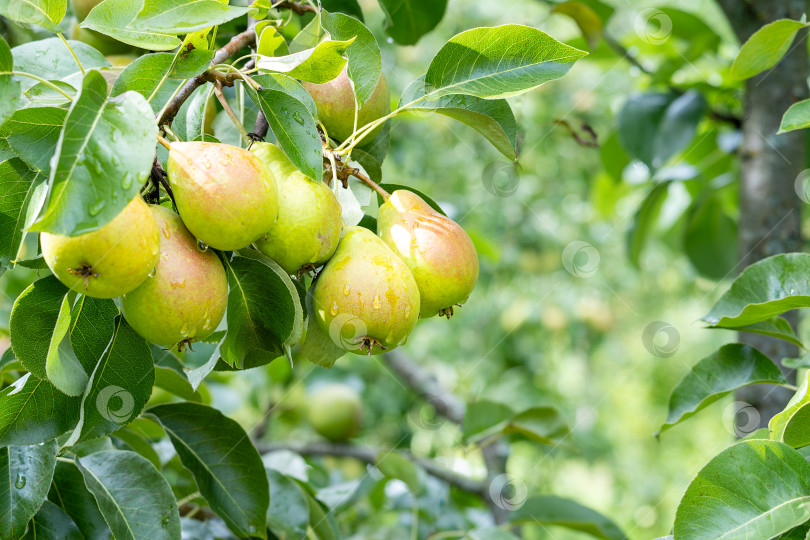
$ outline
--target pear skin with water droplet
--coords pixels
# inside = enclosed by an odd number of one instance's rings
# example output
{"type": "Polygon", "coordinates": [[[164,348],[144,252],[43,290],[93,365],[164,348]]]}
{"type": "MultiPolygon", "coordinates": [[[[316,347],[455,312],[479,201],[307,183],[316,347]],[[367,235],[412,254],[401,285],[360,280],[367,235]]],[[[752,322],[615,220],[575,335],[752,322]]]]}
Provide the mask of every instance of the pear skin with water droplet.
{"type": "Polygon", "coordinates": [[[122,301],[123,312],[127,321],[137,333],[150,342],[167,347],[204,338],[211,334],[219,324],[225,312],[228,294],[227,277],[222,263],[213,251],[201,251],[197,245],[197,240],[184,225],[180,217],[169,209],[159,206],[150,206],[151,211],[161,232],[159,258],[154,274],[149,276],[139,287],[123,296],[122,301]]]}
{"type": "MultiPolygon", "coordinates": [[[[320,84],[306,82],[302,83],[315,102],[319,119],[326,127],[329,137],[341,141],[345,140],[354,132],[355,98],[352,83],[347,74],[347,67],[332,81],[320,84]]],[[[358,110],[357,129],[390,113],[390,92],[386,77],[381,73],[378,83],[370,97],[358,110]]],[[[380,132],[383,126],[379,126],[362,140],[361,145],[368,143],[380,132]]]]}
{"type": "Polygon", "coordinates": [[[266,233],[256,241],[256,248],[275,261],[289,274],[296,274],[306,265],[318,267],[325,263],[334,253],[339,241],[342,227],[341,207],[334,193],[322,182],[318,182],[306,176],[297,169],[278,146],[268,143],[254,143],[251,149],[271,170],[278,183],[279,191],[279,202],[278,219],[266,233]]]}
{"type": "Polygon", "coordinates": [[[312,289],[313,314],[320,328],[341,348],[359,354],[378,354],[403,344],[417,322],[420,309],[420,298],[417,285],[408,267],[379,237],[363,227],[354,226],[346,228],[335,253],[320,273],[312,289]]]}
{"type": "Polygon", "coordinates": [[[148,205],[138,195],[112,220],[95,231],[72,237],[44,232],[40,234],[42,253],[47,265],[60,281],[73,290],[97,298],[111,298],[120,296],[138,287],[154,268],[158,259],[159,231],[148,205]]]}
{"type": "Polygon", "coordinates": [[[393,192],[388,200],[380,206],[378,217],[378,234],[383,240],[409,267],[419,287],[421,298],[421,318],[431,317],[439,313],[450,316],[454,305],[465,303],[478,281],[479,267],[477,253],[472,241],[466,231],[454,221],[438,212],[415,193],[405,190],[398,190],[393,192]]]}
{"type": "Polygon", "coordinates": [[[173,142],[170,146],[167,168],[168,178],[180,216],[191,233],[210,247],[221,250],[237,250],[247,246],[265,234],[275,222],[278,212],[278,187],[272,172],[256,155],[244,149],[220,143],[202,142],[173,142]]]}

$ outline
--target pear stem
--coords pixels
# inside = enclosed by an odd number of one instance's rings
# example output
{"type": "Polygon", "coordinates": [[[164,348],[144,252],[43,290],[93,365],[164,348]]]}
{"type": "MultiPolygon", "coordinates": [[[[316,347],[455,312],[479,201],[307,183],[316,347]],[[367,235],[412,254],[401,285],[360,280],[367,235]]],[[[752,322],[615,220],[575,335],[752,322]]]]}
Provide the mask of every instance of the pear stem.
{"type": "Polygon", "coordinates": [[[240,133],[246,144],[251,144],[252,140],[249,136],[246,129],[231,107],[222,91],[222,85],[218,80],[214,86],[214,93],[225,111],[240,133]]]}
{"type": "Polygon", "coordinates": [[[380,195],[384,200],[388,201],[390,194],[378,184],[372,180],[366,175],[361,172],[355,168],[351,168],[351,175],[359,179],[380,195]]]}
{"type": "Polygon", "coordinates": [[[344,189],[348,187],[347,180],[348,176],[354,176],[360,180],[381,196],[384,200],[388,200],[390,195],[387,191],[358,169],[344,164],[335,152],[325,148],[324,152],[331,165],[333,178],[342,181],[344,189]]]}
{"type": "Polygon", "coordinates": [[[166,139],[160,135],[158,133],[157,138],[158,142],[168,150],[170,150],[170,147],[171,143],[166,139]]]}

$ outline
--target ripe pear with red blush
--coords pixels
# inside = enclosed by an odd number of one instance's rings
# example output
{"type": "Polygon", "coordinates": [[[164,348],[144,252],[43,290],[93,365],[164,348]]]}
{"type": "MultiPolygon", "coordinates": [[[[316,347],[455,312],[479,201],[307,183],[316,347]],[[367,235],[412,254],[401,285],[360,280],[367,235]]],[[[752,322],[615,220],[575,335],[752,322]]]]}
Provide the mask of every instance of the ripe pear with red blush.
{"type": "Polygon", "coordinates": [[[477,253],[469,235],[454,221],[438,212],[415,193],[405,190],[396,190],[380,207],[378,217],[378,234],[391,249],[406,263],[418,284],[421,300],[420,318],[427,318],[438,314],[449,317],[453,314],[453,306],[465,303],[477,283],[479,268],[477,253]]]}
{"type": "Polygon", "coordinates": [[[289,274],[295,274],[302,270],[313,270],[328,261],[337,248],[342,227],[341,206],[331,189],[322,182],[313,180],[297,170],[290,160],[278,146],[268,143],[254,143],[251,150],[266,163],[279,183],[279,210],[278,219],[266,233],[256,241],[256,248],[275,261],[289,274]]]}
{"type": "Polygon", "coordinates": [[[43,257],[49,268],[63,284],[75,291],[97,298],[113,298],[129,292],[140,285],[154,268],[158,260],[159,236],[158,227],[147,205],[140,196],[136,196],[115,218],[95,231],[73,237],[42,232],[40,236],[43,257]]]}
{"type": "Polygon", "coordinates": [[[346,350],[361,354],[377,354],[396,347],[404,342],[417,323],[420,306],[419,290],[410,271],[403,261],[376,235],[363,227],[354,226],[346,228],[335,253],[320,273],[312,289],[313,315],[317,323],[336,345],[346,350]]]}
{"type": "Polygon", "coordinates": [[[259,157],[247,150],[220,143],[200,142],[172,142],[169,148],[168,178],[180,216],[188,229],[196,238],[211,247],[221,250],[237,250],[245,247],[264,235],[272,226],[276,220],[278,212],[278,187],[272,172],[259,157]]]}
{"type": "Polygon", "coordinates": [[[224,266],[212,250],[201,251],[196,239],[184,225],[180,217],[169,209],[159,206],[150,206],[151,211],[160,231],[160,254],[155,270],[139,287],[123,296],[122,305],[124,316],[132,328],[147,341],[167,347],[177,346],[181,349],[188,343],[207,337],[216,329],[225,313],[228,295],[228,284],[224,266]]]}
{"type": "MultiPolygon", "coordinates": [[[[338,77],[324,84],[302,83],[313,99],[317,108],[318,118],[326,127],[329,137],[341,141],[346,140],[354,131],[355,107],[355,96],[351,81],[348,76],[346,67],[338,77]]],[[[368,100],[359,108],[357,122],[358,129],[390,113],[390,91],[385,75],[381,73],[377,85],[368,100]]],[[[363,144],[369,142],[378,134],[383,126],[379,126],[363,139],[363,144]]]]}

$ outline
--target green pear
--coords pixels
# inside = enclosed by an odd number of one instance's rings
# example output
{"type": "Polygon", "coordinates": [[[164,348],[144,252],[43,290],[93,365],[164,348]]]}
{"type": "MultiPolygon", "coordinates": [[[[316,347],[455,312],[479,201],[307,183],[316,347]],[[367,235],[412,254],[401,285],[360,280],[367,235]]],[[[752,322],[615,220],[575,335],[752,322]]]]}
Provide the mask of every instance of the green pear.
{"type": "Polygon", "coordinates": [[[331,189],[322,182],[315,181],[298,171],[279,147],[268,143],[254,143],[251,149],[271,170],[278,183],[279,193],[278,219],[264,236],[255,242],[257,248],[280,265],[288,274],[295,274],[304,269],[315,269],[329,260],[337,248],[342,227],[341,207],[331,189]]]}
{"type": "MultiPolygon", "coordinates": [[[[354,131],[355,103],[355,96],[352,84],[345,68],[338,77],[324,84],[302,83],[315,102],[319,119],[327,129],[329,137],[341,141],[346,140],[354,131]]],[[[381,74],[376,87],[369,99],[359,108],[357,124],[358,129],[390,113],[390,91],[385,75],[381,74]]],[[[382,127],[380,126],[363,139],[363,143],[368,143],[378,134],[382,127]]]]}
{"type": "Polygon", "coordinates": [[[237,250],[247,246],[265,234],[272,226],[278,214],[278,199],[277,184],[272,172],[256,155],[244,149],[220,143],[200,142],[175,142],[170,145],[168,164],[168,178],[180,216],[188,229],[199,240],[208,246],[221,250],[237,250]]]}
{"type": "Polygon", "coordinates": [[[334,255],[324,267],[318,277],[312,290],[313,314],[320,328],[341,348],[361,354],[366,350],[368,354],[375,354],[392,349],[403,343],[416,324],[420,308],[420,298],[417,285],[409,269],[379,237],[363,227],[354,226],[346,228],[334,255]]]}
{"type": "Polygon", "coordinates": [[[139,286],[154,268],[158,260],[159,238],[158,227],[147,205],[140,196],[136,196],[113,220],[96,230],[85,234],[71,237],[57,234],[41,233],[40,240],[43,256],[47,265],[60,281],[73,290],[98,298],[113,298],[129,292],[139,286]]]}
{"type": "Polygon", "coordinates": [[[160,256],[154,272],[139,287],[123,296],[122,307],[125,318],[135,331],[149,342],[168,347],[178,345],[179,351],[188,343],[207,337],[216,329],[226,310],[228,291],[228,282],[222,263],[212,250],[201,251],[195,238],[184,225],[180,217],[169,209],[159,206],[150,206],[160,232],[160,256]]]}
{"type": "Polygon", "coordinates": [[[436,211],[415,193],[405,190],[397,190],[392,193],[387,201],[380,206],[378,217],[378,233],[384,241],[409,267],[419,287],[421,302],[420,318],[432,317],[438,313],[449,318],[453,312],[453,306],[463,304],[467,299],[477,283],[479,269],[477,253],[470,238],[463,228],[449,218],[436,211]]]}
{"type": "Polygon", "coordinates": [[[308,421],[315,431],[325,438],[332,442],[344,442],[356,435],[362,425],[363,413],[362,401],[358,393],[352,388],[344,384],[335,383],[322,386],[315,390],[311,396],[307,409],[308,421]]]}

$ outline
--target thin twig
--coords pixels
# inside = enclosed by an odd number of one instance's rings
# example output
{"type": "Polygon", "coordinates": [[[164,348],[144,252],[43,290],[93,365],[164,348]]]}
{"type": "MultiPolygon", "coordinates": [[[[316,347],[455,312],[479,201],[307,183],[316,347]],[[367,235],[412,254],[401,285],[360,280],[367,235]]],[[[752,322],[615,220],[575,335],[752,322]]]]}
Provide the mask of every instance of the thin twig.
{"type": "Polygon", "coordinates": [[[227,100],[222,91],[222,85],[217,81],[214,87],[214,92],[221,105],[226,113],[230,118],[240,133],[247,144],[251,144],[252,140],[249,136],[244,126],[234,112],[227,100]]]}
{"type": "Polygon", "coordinates": [[[302,15],[309,12],[313,13],[318,12],[316,8],[310,5],[306,4],[302,2],[292,1],[282,1],[273,5],[273,8],[278,9],[288,9],[299,15],[302,15]]]}
{"type": "MultiPolygon", "coordinates": [[[[258,448],[260,453],[264,454],[280,450],[288,450],[303,456],[328,456],[352,458],[375,466],[380,457],[385,455],[387,451],[371,447],[321,442],[303,444],[292,442],[281,442],[277,443],[259,444],[258,448]]],[[[486,491],[486,486],[483,482],[471,479],[466,476],[446,468],[429,459],[417,457],[405,451],[398,451],[402,456],[423,468],[427,473],[467,492],[479,495],[484,495],[486,491]]]]}

